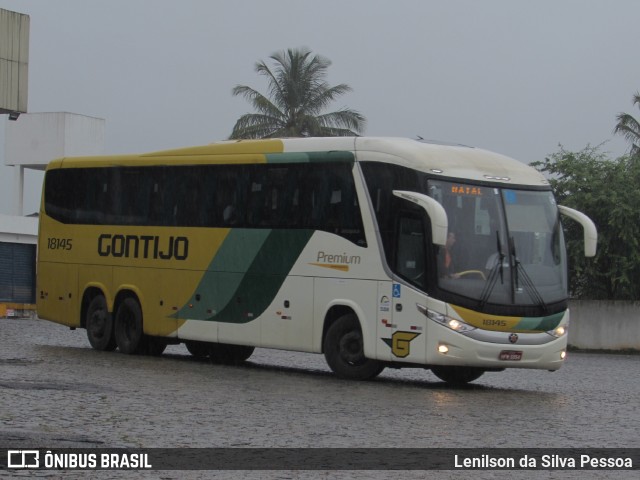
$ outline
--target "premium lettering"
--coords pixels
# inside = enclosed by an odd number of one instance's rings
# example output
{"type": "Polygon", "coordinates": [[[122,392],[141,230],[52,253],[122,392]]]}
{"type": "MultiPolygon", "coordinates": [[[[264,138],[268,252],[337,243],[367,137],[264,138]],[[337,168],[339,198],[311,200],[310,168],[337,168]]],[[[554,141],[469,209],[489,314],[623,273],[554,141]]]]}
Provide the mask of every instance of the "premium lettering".
{"type": "Polygon", "coordinates": [[[317,262],[327,263],[334,264],[352,264],[356,265],[361,263],[361,256],[350,256],[345,253],[341,254],[327,254],[323,251],[319,251],[317,255],[317,262]]]}
{"type": "Polygon", "coordinates": [[[145,235],[139,236],[135,235],[107,234],[101,234],[98,238],[98,255],[105,257],[110,256],[118,258],[133,258],[174,260],[185,260],[188,256],[189,241],[187,237],[178,237],[170,236],[166,239],[159,236],[145,235]]]}

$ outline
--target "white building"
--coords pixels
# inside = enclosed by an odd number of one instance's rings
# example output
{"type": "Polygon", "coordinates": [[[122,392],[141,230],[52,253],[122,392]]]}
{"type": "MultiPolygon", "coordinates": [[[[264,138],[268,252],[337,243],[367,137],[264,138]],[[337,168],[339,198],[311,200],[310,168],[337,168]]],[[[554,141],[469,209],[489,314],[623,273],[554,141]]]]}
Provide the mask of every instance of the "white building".
{"type": "MultiPolygon", "coordinates": [[[[25,169],[44,170],[49,162],[53,159],[62,157],[84,155],[98,155],[103,153],[105,136],[105,120],[71,113],[30,113],[21,115],[17,121],[6,122],[5,147],[5,165],[15,170],[14,190],[14,216],[0,215],[0,304],[35,304],[35,270],[37,235],[37,217],[23,217],[24,177],[25,169]]],[[[3,310],[0,306],[0,317],[3,310]]]]}
{"type": "Polygon", "coordinates": [[[26,15],[0,9],[0,114],[9,114],[9,121],[5,121],[4,152],[4,173],[13,171],[13,182],[12,215],[0,214],[0,318],[13,311],[32,308],[35,302],[37,239],[37,216],[24,216],[24,199],[25,169],[43,170],[52,159],[68,156],[103,154],[105,137],[105,120],[67,112],[45,113],[27,113],[28,59],[30,18],[26,15]]]}

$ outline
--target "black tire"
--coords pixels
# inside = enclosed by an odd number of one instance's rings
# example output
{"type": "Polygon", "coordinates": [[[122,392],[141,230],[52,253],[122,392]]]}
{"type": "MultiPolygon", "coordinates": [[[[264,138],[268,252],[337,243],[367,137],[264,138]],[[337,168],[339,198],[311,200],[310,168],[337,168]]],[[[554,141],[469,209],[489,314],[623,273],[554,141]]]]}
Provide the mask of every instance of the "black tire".
{"type": "Polygon", "coordinates": [[[209,355],[210,344],[206,342],[198,341],[186,341],[185,345],[190,354],[196,358],[201,359],[207,358],[209,355]]]}
{"type": "Polygon", "coordinates": [[[255,349],[255,347],[251,346],[233,345],[229,344],[213,343],[209,345],[209,355],[212,362],[227,365],[238,365],[246,361],[251,356],[255,349]]]}
{"type": "Polygon", "coordinates": [[[348,314],[337,319],[330,327],[325,337],[323,345],[325,358],[332,371],[340,378],[356,380],[365,380],[373,378],[382,372],[384,365],[377,360],[367,359],[364,355],[364,348],[362,334],[357,317],[353,314],[348,314]]]}
{"type": "Polygon", "coordinates": [[[117,347],[114,334],[114,324],[112,316],[108,311],[106,300],[102,294],[95,296],[88,305],[85,315],[85,326],[89,342],[94,349],[101,351],[113,351],[117,347]]]}
{"type": "Polygon", "coordinates": [[[445,366],[434,366],[430,369],[438,378],[448,383],[455,385],[464,385],[477,379],[485,373],[484,369],[471,367],[445,366]]]}
{"type": "Polygon", "coordinates": [[[146,339],[143,332],[143,321],[141,308],[137,300],[131,297],[126,297],[120,304],[117,310],[115,318],[115,337],[118,348],[122,353],[131,354],[144,353],[146,345],[146,339]]]}

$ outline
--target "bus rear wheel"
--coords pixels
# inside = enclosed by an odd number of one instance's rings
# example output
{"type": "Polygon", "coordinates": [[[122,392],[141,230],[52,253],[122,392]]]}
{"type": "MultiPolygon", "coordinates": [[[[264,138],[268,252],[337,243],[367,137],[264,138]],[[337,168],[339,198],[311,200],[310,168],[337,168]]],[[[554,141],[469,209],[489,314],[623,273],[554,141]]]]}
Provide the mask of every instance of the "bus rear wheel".
{"type": "Polygon", "coordinates": [[[126,297],[120,304],[117,310],[115,318],[115,337],[118,348],[122,353],[130,354],[143,353],[145,345],[145,338],[143,333],[142,310],[137,300],[131,297],[126,297]]]}
{"type": "Polygon", "coordinates": [[[106,301],[104,295],[96,295],[91,301],[88,306],[85,315],[85,326],[87,333],[87,337],[93,349],[101,351],[113,351],[116,347],[116,343],[114,335],[114,325],[112,315],[108,312],[106,301]]]}
{"type": "Polygon", "coordinates": [[[434,366],[430,369],[438,378],[448,383],[455,385],[463,385],[471,382],[483,375],[484,370],[480,368],[452,366],[434,366]]]}
{"type": "Polygon", "coordinates": [[[323,346],[325,358],[332,371],[340,378],[358,380],[365,380],[373,378],[382,372],[384,365],[379,361],[366,358],[364,354],[364,344],[361,330],[357,317],[353,314],[347,314],[337,319],[330,327],[325,337],[323,346]]]}

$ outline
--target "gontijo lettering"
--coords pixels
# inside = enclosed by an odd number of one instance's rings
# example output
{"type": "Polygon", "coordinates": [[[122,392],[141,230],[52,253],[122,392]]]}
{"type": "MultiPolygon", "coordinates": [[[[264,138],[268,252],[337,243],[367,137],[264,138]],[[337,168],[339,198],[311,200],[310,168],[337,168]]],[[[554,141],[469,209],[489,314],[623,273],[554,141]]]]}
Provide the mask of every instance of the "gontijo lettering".
{"type": "Polygon", "coordinates": [[[189,241],[187,237],[178,237],[170,236],[166,239],[162,239],[158,236],[146,235],[138,236],[134,235],[108,234],[101,234],[98,238],[98,254],[104,257],[106,256],[130,258],[159,259],[167,260],[171,259],[180,260],[184,260],[188,257],[189,245],[189,241]]]}

